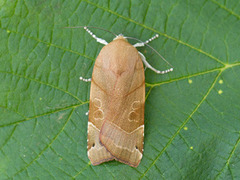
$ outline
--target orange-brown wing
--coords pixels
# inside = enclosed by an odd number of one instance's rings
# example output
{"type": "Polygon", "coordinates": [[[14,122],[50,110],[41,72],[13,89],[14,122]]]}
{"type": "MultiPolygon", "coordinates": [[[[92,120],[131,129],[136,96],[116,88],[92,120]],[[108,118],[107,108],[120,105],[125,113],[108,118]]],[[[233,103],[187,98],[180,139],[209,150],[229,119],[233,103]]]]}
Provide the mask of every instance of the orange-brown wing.
{"type": "Polygon", "coordinates": [[[104,120],[100,133],[100,141],[113,156],[117,160],[134,167],[137,167],[141,160],[143,151],[144,129],[144,115],[145,93],[145,79],[143,65],[137,50],[132,45],[121,42],[125,46],[122,46],[116,43],[112,45],[116,45],[118,50],[117,52],[112,51],[114,54],[111,60],[109,68],[109,72],[104,73],[104,77],[112,77],[112,86],[109,85],[108,97],[106,98],[107,102],[107,109],[105,113],[104,120]],[[114,72],[114,77],[110,72],[114,72]]]}
{"type": "MultiPolygon", "coordinates": [[[[143,151],[144,133],[144,115],[145,93],[145,85],[143,78],[140,82],[129,94],[125,94],[122,98],[115,98],[114,95],[109,103],[111,106],[110,111],[106,115],[106,117],[100,132],[100,139],[102,143],[110,153],[114,156],[116,160],[127,164],[134,167],[137,167],[141,160],[143,151]],[[114,104],[118,104],[117,109],[114,104]]],[[[136,76],[138,74],[136,71],[136,76]]]]}
{"type": "Polygon", "coordinates": [[[104,110],[106,107],[106,102],[103,100],[105,95],[103,91],[95,84],[94,80],[92,80],[91,85],[90,95],[89,110],[88,132],[88,148],[87,146],[88,152],[88,156],[90,160],[93,165],[97,165],[107,161],[113,160],[114,158],[106,149],[100,142],[99,138],[100,130],[102,126],[104,119],[104,110]]]}
{"type": "Polygon", "coordinates": [[[107,94],[105,88],[105,86],[102,86],[102,72],[103,70],[101,66],[101,62],[99,62],[99,58],[97,58],[94,67],[92,75],[91,87],[90,92],[89,112],[88,131],[88,156],[90,160],[93,165],[97,165],[107,161],[113,160],[114,158],[106,149],[100,142],[100,138],[99,137],[101,128],[104,121],[105,116],[107,107],[107,94]]]}

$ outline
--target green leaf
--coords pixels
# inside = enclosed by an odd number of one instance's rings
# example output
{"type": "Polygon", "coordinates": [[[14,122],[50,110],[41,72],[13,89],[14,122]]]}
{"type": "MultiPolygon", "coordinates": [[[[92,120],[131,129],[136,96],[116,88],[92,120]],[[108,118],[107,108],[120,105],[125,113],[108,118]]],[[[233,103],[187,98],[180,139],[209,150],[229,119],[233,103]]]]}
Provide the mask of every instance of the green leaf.
{"type": "MultiPolygon", "coordinates": [[[[21,0],[17,1],[1,0],[0,5],[0,179],[117,179],[240,179],[240,92],[240,32],[240,6],[239,1],[231,0],[182,1],[172,0],[168,1],[152,0],[111,1],[101,0],[64,1],[52,0],[21,0]],[[87,156],[87,123],[88,119],[85,113],[88,109],[90,83],[86,83],[79,80],[80,76],[90,78],[95,59],[103,46],[97,42],[82,29],[65,29],[64,27],[84,25],[101,27],[116,33],[122,33],[145,41],[157,33],[161,36],[150,44],[174,66],[174,72],[160,76],[147,68],[146,72],[145,139],[143,159],[137,169],[115,161],[104,163],[98,166],[92,166],[87,156]]],[[[167,64],[147,48],[139,48],[145,55],[150,64],[158,69],[163,70],[167,68],[167,64]]],[[[96,35],[110,41],[114,38],[111,34],[95,29],[91,29],[96,35]]]]}

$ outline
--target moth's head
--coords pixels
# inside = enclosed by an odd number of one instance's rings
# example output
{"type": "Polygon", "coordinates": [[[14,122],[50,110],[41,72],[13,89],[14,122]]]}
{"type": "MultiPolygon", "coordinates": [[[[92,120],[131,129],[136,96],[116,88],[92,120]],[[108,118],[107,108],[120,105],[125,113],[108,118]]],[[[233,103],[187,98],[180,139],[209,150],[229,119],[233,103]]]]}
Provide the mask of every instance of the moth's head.
{"type": "Polygon", "coordinates": [[[123,34],[120,34],[116,36],[113,40],[121,39],[127,41],[127,40],[124,36],[123,34]]]}

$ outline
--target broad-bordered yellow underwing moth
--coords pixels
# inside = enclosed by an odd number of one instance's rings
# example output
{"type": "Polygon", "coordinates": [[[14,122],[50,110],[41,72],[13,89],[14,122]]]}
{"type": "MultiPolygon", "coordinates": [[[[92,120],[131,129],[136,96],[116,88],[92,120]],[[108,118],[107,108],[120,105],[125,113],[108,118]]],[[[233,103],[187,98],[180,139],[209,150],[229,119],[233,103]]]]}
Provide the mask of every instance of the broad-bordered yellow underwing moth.
{"type": "Polygon", "coordinates": [[[138,167],[143,155],[144,133],[144,116],[145,94],[145,79],[143,61],[146,67],[151,69],[155,72],[161,74],[167,73],[173,70],[173,68],[163,71],[156,70],[147,62],[143,54],[137,51],[136,47],[140,47],[145,45],[159,36],[157,35],[145,42],[140,41],[134,45],[131,45],[126,38],[138,40],[131,37],[125,37],[121,34],[115,37],[113,41],[109,43],[102,39],[97,37],[85,25],[84,29],[95,39],[99,42],[105,45],[100,52],[95,62],[92,74],[92,79],[85,79],[80,77],[81,80],[86,81],[91,81],[88,128],[88,138],[87,153],[92,165],[97,165],[110,160],[116,160],[134,167],[138,167]]]}

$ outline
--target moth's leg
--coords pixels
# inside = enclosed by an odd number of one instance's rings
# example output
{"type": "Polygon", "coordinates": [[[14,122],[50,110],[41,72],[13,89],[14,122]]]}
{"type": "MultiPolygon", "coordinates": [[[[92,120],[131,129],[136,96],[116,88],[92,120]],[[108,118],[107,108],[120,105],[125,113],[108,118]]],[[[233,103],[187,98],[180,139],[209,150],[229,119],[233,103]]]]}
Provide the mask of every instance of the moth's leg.
{"type": "Polygon", "coordinates": [[[85,26],[84,28],[96,41],[102,44],[106,45],[109,43],[107,41],[103,39],[98,37],[94,34],[85,26]]]}
{"type": "Polygon", "coordinates": [[[89,110],[84,114],[87,116],[89,115],[89,110]]]}
{"type": "Polygon", "coordinates": [[[150,69],[155,72],[159,74],[163,74],[173,71],[173,68],[168,69],[163,71],[160,71],[152,67],[147,61],[144,55],[140,52],[138,52],[142,60],[145,65],[145,67],[150,69]]]}
{"type": "Polygon", "coordinates": [[[146,44],[147,44],[155,39],[159,37],[159,36],[157,33],[156,35],[144,42],[137,43],[132,46],[137,47],[141,47],[145,45],[146,44]]]}
{"type": "Polygon", "coordinates": [[[86,82],[91,82],[91,78],[86,79],[88,78],[79,77],[80,80],[86,82]]]}

